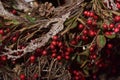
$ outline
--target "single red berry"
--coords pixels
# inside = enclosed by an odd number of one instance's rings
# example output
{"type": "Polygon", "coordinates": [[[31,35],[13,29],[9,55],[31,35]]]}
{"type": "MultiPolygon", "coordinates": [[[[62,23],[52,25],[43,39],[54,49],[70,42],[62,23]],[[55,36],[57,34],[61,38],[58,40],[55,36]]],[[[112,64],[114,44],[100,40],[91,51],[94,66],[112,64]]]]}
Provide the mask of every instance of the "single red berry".
{"type": "Polygon", "coordinates": [[[58,42],[58,46],[61,47],[63,46],[63,44],[60,40],[60,42],[58,42]]]}
{"type": "Polygon", "coordinates": [[[120,24],[117,25],[117,26],[119,29],[120,31],[120,24]]]}
{"type": "Polygon", "coordinates": [[[119,32],[119,28],[117,26],[115,29],[114,27],[114,32],[117,33],[119,32]]]}
{"type": "Polygon", "coordinates": [[[55,46],[57,45],[57,42],[56,41],[52,41],[51,44],[55,46]]]}
{"type": "Polygon", "coordinates": [[[25,80],[25,75],[23,74],[21,74],[20,77],[21,80],[25,80]]]}
{"type": "Polygon", "coordinates": [[[117,4],[117,8],[120,9],[120,3],[115,3],[117,4]]]}
{"type": "Polygon", "coordinates": [[[70,43],[70,44],[75,45],[78,43],[74,40],[73,39],[70,43]]]}
{"type": "Polygon", "coordinates": [[[75,76],[75,80],[79,80],[79,76],[75,76]]]}
{"type": "Polygon", "coordinates": [[[43,52],[42,50],[42,55],[46,55],[47,53],[47,51],[45,49],[43,52]]]}
{"type": "Polygon", "coordinates": [[[96,20],[98,19],[98,16],[97,17],[96,15],[92,17],[96,20]]]}
{"type": "Polygon", "coordinates": [[[7,56],[1,56],[1,60],[4,61],[8,60],[7,59],[7,56]]]}
{"type": "Polygon", "coordinates": [[[90,12],[90,17],[93,17],[94,15],[94,13],[92,12],[90,12]]]}
{"type": "Polygon", "coordinates": [[[52,53],[52,58],[55,58],[56,57],[56,53],[52,53]]]}
{"type": "Polygon", "coordinates": [[[88,11],[86,15],[88,17],[90,17],[90,12],[88,11]]]}
{"type": "Polygon", "coordinates": [[[111,23],[109,26],[110,29],[113,29],[114,28],[114,24],[111,23]]]}
{"type": "Polygon", "coordinates": [[[35,51],[36,53],[40,53],[41,51],[40,47],[39,49],[38,47],[35,51]]]}
{"type": "Polygon", "coordinates": [[[51,44],[50,47],[50,49],[55,49],[55,46],[51,44]]]}
{"type": "Polygon", "coordinates": [[[54,40],[58,40],[58,35],[57,37],[56,35],[51,38],[54,40]]]}
{"type": "Polygon", "coordinates": [[[65,55],[70,55],[70,52],[65,52],[65,55]]]}
{"type": "Polygon", "coordinates": [[[83,33],[85,35],[87,35],[88,31],[89,30],[84,30],[83,33]]]}
{"type": "Polygon", "coordinates": [[[108,43],[107,46],[107,48],[111,49],[113,46],[111,43],[108,43]]]}
{"type": "Polygon", "coordinates": [[[119,22],[120,20],[120,16],[115,16],[114,20],[117,22],[119,22]]]}
{"type": "Polygon", "coordinates": [[[38,74],[34,74],[34,78],[38,78],[38,74]]]}
{"type": "Polygon", "coordinates": [[[90,37],[94,37],[95,36],[95,32],[93,30],[89,30],[89,35],[90,37]]]}
{"type": "Polygon", "coordinates": [[[13,37],[12,40],[14,42],[18,41],[17,40],[17,37],[13,37]]]}
{"type": "Polygon", "coordinates": [[[81,30],[84,28],[83,24],[79,24],[78,29],[81,30]]]}
{"type": "Polygon", "coordinates": [[[108,29],[108,25],[107,24],[103,24],[103,29],[106,30],[108,29]]]}
{"type": "Polygon", "coordinates": [[[78,37],[77,35],[75,39],[78,41],[79,41],[81,37],[78,35],[78,37]]]}
{"type": "Polygon", "coordinates": [[[35,56],[33,55],[31,56],[30,57],[30,61],[32,64],[35,60],[35,56]]]}
{"type": "Polygon", "coordinates": [[[0,29],[0,34],[3,35],[4,34],[4,30],[2,29],[0,29]]]}
{"type": "Polygon", "coordinates": [[[17,14],[16,10],[12,10],[12,14],[15,14],[13,15],[17,14]]]}
{"type": "Polygon", "coordinates": [[[88,12],[89,11],[84,11],[83,15],[84,14],[86,16],[88,12]]]}
{"type": "Polygon", "coordinates": [[[61,60],[63,58],[61,56],[57,56],[57,60],[61,60]]]}
{"type": "Polygon", "coordinates": [[[70,59],[70,58],[67,54],[65,57],[66,60],[70,59]]]}
{"type": "Polygon", "coordinates": [[[88,25],[92,25],[92,20],[88,19],[87,22],[88,25]]]}
{"type": "Polygon", "coordinates": [[[93,52],[94,51],[94,47],[92,45],[89,50],[91,51],[89,52],[93,52]]]}

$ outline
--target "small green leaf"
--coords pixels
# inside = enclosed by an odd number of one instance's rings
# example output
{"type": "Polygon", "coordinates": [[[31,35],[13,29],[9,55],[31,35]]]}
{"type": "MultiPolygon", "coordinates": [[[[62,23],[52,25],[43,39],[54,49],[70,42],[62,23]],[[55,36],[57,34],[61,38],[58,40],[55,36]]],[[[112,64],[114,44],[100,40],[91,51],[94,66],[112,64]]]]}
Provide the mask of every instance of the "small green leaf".
{"type": "Polygon", "coordinates": [[[16,20],[12,20],[11,24],[12,23],[16,25],[20,23],[16,20]]]}
{"type": "Polygon", "coordinates": [[[97,38],[97,45],[101,48],[103,48],[104,47],[106,43],[106,39],[104,35],[98,35],[97,38]]]}
{"type": "Polygon", "coordinates": [[[0,23],[0,27],[4,26],[2,25],[4,24],[0,23]]]}
{"type": "Polygon", "coordinates": [[[0,35],[0,45],[2,41],[2,35],[0,35]]]}
{"type": "Polygon", "coordinates": [[[81,62],[80,57],[78,54],[77,58],[77,62],[80,63],[81,62]]]}
{"type": "Polygon", "coordinates": [[[36,19],[37,18],[34,18],[28,15],[26,15],[26,17],[30,22],[34,23],[36,19]]]}
{"type": "Polygon", "coordinates": [[[77,17],[73,17],[71,18],[66,20],[64,24],[66,25],[64,26],[67,26],[72,23],[75,19],[77,17]]]}
{"type": "Polygon", "coordinates": [[[75,21],[71,26],[70,29],[74,29],[73,28],[77,27],[78,23],[78,22],[75,21]]]}
{"type": "Polygon", "coordinates": [[[116,34],[105,34],[106,37],[112,39],[116,37],[116,34]]]}
{"type": "Polygon", "coordinates": [[[81,53],[79,53],[79,55],[83,55],[88,56],[89,54],[89,50],[86,50],[81,53]]]}
{"type": "Polygon", "coordinates": [[[84,69],[83,72],[84,72],[86,77],[90,76],[89,75],[89,74],[88,70],[84,69]]]}

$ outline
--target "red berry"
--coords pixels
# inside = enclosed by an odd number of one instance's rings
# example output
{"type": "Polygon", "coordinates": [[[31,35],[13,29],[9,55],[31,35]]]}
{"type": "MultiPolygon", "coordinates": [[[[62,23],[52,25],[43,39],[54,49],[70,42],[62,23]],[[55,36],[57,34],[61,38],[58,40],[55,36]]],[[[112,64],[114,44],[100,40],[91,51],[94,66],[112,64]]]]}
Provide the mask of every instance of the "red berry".
{"type": "Polygon", "coordinates": [[[120,3],[115,3],[117,4],[117,8],[120,9],[120,3]]]}
{"type": "Polygon", "coordinates": [[[119,28],[117,26],[114,30],[115,33],[118,33],[119,32],[119,28]]]}
{"type": "Polygon", "coordinates": [[[92,20],[88,19],[90,20],[87,20],[87,24],[90,25],[92,25],[92,20]]]}
{"type": "Polygon", "coordinates": [[[119,24],[117,26],[120,30],[120,24],[119,24]]]}
{"type": "Polygon", "coordinates": [[[70,59],[70,57],[66,55],[65,58],[66,60],[70,59]]]}
{"type": "Polygon", "coordinates": [[[35,60],[35,56],[33,55],[31,56],[30,57],[30,61],[32,64],[35,60]]]}
{"type": "Polygon", "coordinates": [[[13,37],[12,40],[14,42],[18,41],[17,40],[17,37],[13,37]]]}
{"type": "Polygon", "coordinates": [[[38,78],[38,74],[34,74],[34,78],[38,78]]]}
{"type": "Polygon", "coordinates": [[[110,24],[109,27],[111,29],[115,28],[114,27],[114,24],[110,24]]]}
{"type": "Polygon", "coordinates": [[[75,76],[75,80],[79,80],[79,76],[75,76]]]}
{"type": "Polygon", "coordinates": [[[89,35],[90,37],[94,37],[95,36],[95,32],[93,30],[89,30],[89,35]]]}
{"type": "Polygon", "coordinates": [[[88,11],[86,15],[88,17],[90,17],[90,12],[88,11]]]}
{"type": "Polygon", "coordinates": [[[4,34],[4,30],[2,29],[0,29],[0,34],[3,35],[4,34]]]}
{"type": "Polygon", "coordinates": [[[93,17],[94,15],[94,13],[92,12],[90,12],[90,17],[93,17]]]}
{"type": "Polygon", "coordinates": [[[79,24],[78,29],[81,30],[84,28],[83,24],[79,24]]]}
{"type": "Polygon", "coordinates": [[[16,10],[12,10],[12,12],[13,14],[17,14],[16,10]]]}
{"type": "Polygon", "coordinates": [[[84,11],[84,15],[86,16],[88,12],[89,11],[84,11]]]}
{"type": "Polygon", "coordinates": [[[20,77],[21,80],[25,80],[25,75],[23,74],[21,74],[20,77]]]}
{"type": "Polygon", "coordinates": [[[58,42],[58,46],[61,47],[63,46],[63,43],[62,42],[58,42]]]}
{"type": "Polygon", "coordinates": [[[113,46],[112,44],[108,43],[107,46],[107,48],[111,49],[113,46]]]}
{"type": "Polygon", "coordinates": [[[103,24],[103,29],[105,30],[109,29],[108,28],[107,24],[103,24]]]}
{"type": "Polygon", "coordinates": [[[43,52],[42,50],[42,55],[46,55],[47,53],[47,51],[45,49],[43,52]]]}
{"type": "Polygon", "coordinates": [[[80,40],[80,36],[78,34],[78,37],[77,35],[75,39],[78,41],[80,40]]]}
{"type": "Polygon", "coordinates": [[[51,44],[55,46],[57,45],[57,42],[56,41],[52,41],[51,44]]]}
{"type": "Polygon", "coordinates": [[[98,16],[93,16],[93,17],[96,21],[98,18],[98,16]]]}
{"type": "Polygon", "coordinates": [[[52,53],[52,58],[55,58],[56,57],[56,53],[52,53]]]}
{"type": "Polygon", "coordinates": [[[92,45],[89,50],[92,52],[94,51],[94,47],[92,45]]]}
{"type": "Polygon", "coordinates": [[[84,30],[83,33],[85,35],[87,35],[88,31],[89,30],[84,30]]]}
{"type": "Polygon", "coordinates": [[[71,53],[69,52],[65,52],[65,55],[69,55],[71,53]]]}
{"type": "Polygon", "coordinates": [[[39,49],[38,47],[35,51],[36,53],[40,53],[41,51],[40,47],[39,49]]]}
{"type": "Polygon", "coordinates": [[[63,58],[61,56],[57,56],[57,60],[61,60],[63,58]]]}
{"type": "Polygon", "coordinates": [[[1,60],[4,61],[8,60],[7,59],[7,56],[1,56],[1,60]]]}
{"type": "Polygon", "coordinates": [[[78,43],[74,40],[73,40],[70,42],[72,45],[76,45],[78,43]]]}
{"type": "Polygon", "coordinates": [[[50,47],[50,49],[55,49],[55,46],[51,44],[50,47]]]}
{"type": "Polygon", "coordinates": [[[117,22],[119,22],[120,20],[120,16],[115,16],[114,20],[117,22]]]}
{"type": "Polygon", "coordinates": [[[53,39],[54,40],[58,40],[58,36],[53,36],[52,40],[53,39]]]}

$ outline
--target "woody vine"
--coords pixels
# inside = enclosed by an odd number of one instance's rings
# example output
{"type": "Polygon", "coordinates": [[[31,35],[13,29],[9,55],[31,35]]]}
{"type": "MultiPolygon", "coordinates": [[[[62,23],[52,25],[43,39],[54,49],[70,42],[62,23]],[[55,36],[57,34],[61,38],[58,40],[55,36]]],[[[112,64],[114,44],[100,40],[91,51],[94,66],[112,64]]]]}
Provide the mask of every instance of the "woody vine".
{"type": "Polygon", "coordinates": [[[1,79],[6,80],[87,80],[87,79],[91,80],[102,79],[101,75],[106,77],[103,78],[109,79],[109,71],[112,75],[115,74],[119,76],[119,66],[120,68],[119,61],[120,56],[119,51],[120,43],[119,45],[120,37],[120,0],[93,0],[87,1],[81,0],[77,0],[72,3],[66,4],[56,7],[49,2],[41,3],[33,1],[34,2],[26,2],[23,0],[17,0],[13,1],[9,0],[0,0],[0,75],[1,79]],[[100,72],[104,70],[104,73],[100,72]]]}

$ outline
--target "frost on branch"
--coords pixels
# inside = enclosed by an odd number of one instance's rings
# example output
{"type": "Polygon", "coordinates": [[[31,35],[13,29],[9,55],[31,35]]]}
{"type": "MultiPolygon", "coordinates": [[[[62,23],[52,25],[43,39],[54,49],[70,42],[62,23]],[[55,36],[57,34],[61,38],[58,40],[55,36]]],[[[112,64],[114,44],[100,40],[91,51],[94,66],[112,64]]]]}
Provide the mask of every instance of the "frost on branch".
{"type": "Polygon", "coordinates": [[[12,50],[6,47],[4,48],[9,52],[3,52],[4,54],[2,55],[7,55],[8,59],[14,59],[14,60],[19,58],[23,56],[29,52],[32,52],[38,48],[42,47],[43,46],[47,43],[50,38],[58,33],[62,30],[64,29],[64,25],[63,25],[66,19],[69,17],[70,13],[69,11],[68,13],[67,13],[60,18],[54,18],[49,20],[45,25],[41,25],[39,28],[39,29],[44,28],[50,27],[49,26],[51,23],[52,25],[52,26],[49,32],[44,35],[43,36],[32,41],[23,49],[12,50]],[[14,56],[14,53],[18,53],[19,52],[24,52],[19,56],[14,56]],[[55,24],[52,24],[53,23],[55,24]]]}

